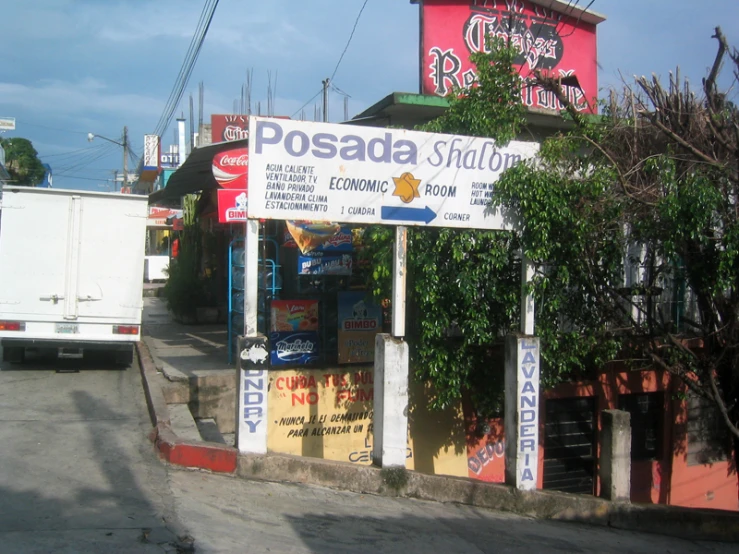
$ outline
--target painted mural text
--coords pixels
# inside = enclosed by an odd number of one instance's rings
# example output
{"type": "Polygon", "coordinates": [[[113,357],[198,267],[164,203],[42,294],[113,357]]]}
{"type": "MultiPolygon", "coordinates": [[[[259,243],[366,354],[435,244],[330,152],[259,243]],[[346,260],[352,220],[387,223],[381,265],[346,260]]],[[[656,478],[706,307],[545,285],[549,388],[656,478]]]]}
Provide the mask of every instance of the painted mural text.
{"type": "Polygon", "coordinates": [[[255,433],[260,425],[264,423],[266,396],[266,385],[265,370],[245,370],[243,379],[244,409],[243,415],[244,421],[250,433],[255,433]]]}
{"type": "Polygon", "coordinates": [[[496,459],[500,459],[504,457],[505,453],[505,440],[500,440],[494,443],[488,443],[476,451],[473,455],[468,457],[468,469],[477,476],[478,476],[482,473],[483,469],[496,459]]]}
{"type": "Polygon", "coordinates": [[[539,370],[538,347],[536,342],[529,343],[522,341],[521,348],[523,356],[519,367],[518,444],[518,456],[521,466],[519,470],[521,483],[535,486],[536,480],[535,476],[538,463],[538,400],[539,370]]]}

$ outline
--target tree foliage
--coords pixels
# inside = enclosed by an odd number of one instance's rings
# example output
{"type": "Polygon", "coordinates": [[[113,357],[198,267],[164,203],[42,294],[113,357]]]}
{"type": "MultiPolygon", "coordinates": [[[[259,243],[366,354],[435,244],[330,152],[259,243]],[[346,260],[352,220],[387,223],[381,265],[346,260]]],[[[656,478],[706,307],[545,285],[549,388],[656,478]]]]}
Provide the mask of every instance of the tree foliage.
{"type": "Polygon", "coordinates": [[[44,179],[45,170],[32,143],[28,139],[15,137],[16,138],[4,139],[0,138],[0,145],[5,150],[6,158],[5,166],[11,178],[11,182],[16,185],[35,186],[39,184],[44,179]]]}
{"type": "MultiPolygon", "coordinates": [[[[409,305],[408,332],[410,340],[413,371],[418,379],[433,383],[437,392],[434,405],[441,408],[456,400],[465,392],[471,392],[476,407],[483,413],[498,413],[502,407],[502,372],[493,367],[491,361],[501,334],[516,327],[520,290],[520,264],[517,238],[509,233],[454,229],[412,228],[408,228],[408,301],[409,305]]],[[[518,52],[499,41],[491,44],[490,53],[474,53],[471,60],[477,65],[479,86],[455,91],[449,98],[450,106],[447,113],[421,128],[425,131],[491,137],[504,145],[518,134],[525,120],[520,95],[520,79],[512,66],[518,52]]],[[[376,295],[385,299],[389,294],[391,283],[393,230],[385,227],[374,227],[367,230],[367,253],[373,267],[372,286],[376,295]]]]}
{"type": "Polygon", "coordinates": [[[739,75],[739,53],[730,49],[719,28],[715,30],[719,53],[699,93],[674,74],[665,88],[657,77],[636,79],[620,98],[612,95],[599,120],[587,120],[568,105],[557,80],[538,74],[538,83],[554,92],[578,124],[572,133],[547,140],[536,163],[522,163],[503,176],[497,186],[496,203],[513,211],[524,221],[519,234],[524,251],[536,264],[537,333],[545,340],[542,355],[555,373],[564,374],[573,366],[605,362],[617,356],[630,362],[633,367],[658,367],[681,379],[692,392],[715,403],[728,429],[739,439],[739,112],[715,83],[727,56],[735,75],[739,75]]]}
{"type": "MultiPolygon", "coordinates": [[[[494,204],[514,213],[523,224],[515,233],[409,229],[409,288],[415,374],[436,384],[440,406],[470,388],[480,412],[490,413],[500,395],[500,370],[490,363],[491,348],[504,333],[516,328],[519,315],[520,271],[519,250],[536,265],[535,277],[530,287],[536,302],[536,334],[542,338],[542,384],[546,387],[565,380],[591,377],[609,361],[625,360],[631,368],[661,368],[681,379],[692,392],[716,404],[728,429],[739,438],[739,113],[725,91],[718,91],[717,82],[723,62],[739,77],[739,55],[716,29],[719,51],[700,92],[694,91],[675,74],[664,88],[658,78],[641,78],[604,104],[601,117],[584,116],[569,104],[558,80],[538,73],[535,82],[555,93],[575,124],[574,130],[544,140],[538,159],[523,163],[505,172],[497,183],[494,204]]],[[[475,56],[480,78],[474,88],[453,93],[449,112],[424,130],[493,137],[502,143],[517,135],[521,122],[518,99],[519,78],[511,63],[511,51],[498,42],[488,55],[475,56]]],[[[388,230],[370,230],[378,244],[370,251],[376,264],[372,281],[377,293],[387,294],[391,265],[388,230]]]]}

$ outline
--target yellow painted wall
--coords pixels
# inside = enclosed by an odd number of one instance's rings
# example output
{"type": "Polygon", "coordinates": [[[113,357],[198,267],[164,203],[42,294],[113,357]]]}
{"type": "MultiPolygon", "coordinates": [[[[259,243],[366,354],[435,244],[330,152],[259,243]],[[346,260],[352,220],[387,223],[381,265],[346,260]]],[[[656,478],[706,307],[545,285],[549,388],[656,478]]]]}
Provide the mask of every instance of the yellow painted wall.
{"type": "MultiPolygon", "coordinates": [[[[373,380],[373,367],[362,366],[350,369],[271,371],[269,375],[268,428],[268,450],[271,452],[321,458],[369,465],[372,460],[373,380]]],[[[467,460],[462,411],[461,406],[442,412],[428,411],[428,394],[421,385],[412,384],[409,391],[409,442],[407,468],[431,474],[467,476],[467,460]]]]}

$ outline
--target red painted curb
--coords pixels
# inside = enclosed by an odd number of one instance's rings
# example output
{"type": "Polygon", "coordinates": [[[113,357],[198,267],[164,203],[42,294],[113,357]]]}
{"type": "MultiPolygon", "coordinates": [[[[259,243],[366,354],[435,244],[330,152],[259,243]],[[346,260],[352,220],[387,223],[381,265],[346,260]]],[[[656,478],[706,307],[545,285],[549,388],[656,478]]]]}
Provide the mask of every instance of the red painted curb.
{"type": "Polygon", "coordinates": [[[192,468],[204,469],[220,473],[234,473],[237,466],[238,451],[234,448],[210,443],[199,443],[180,440],[171,428],[166,403],[157,384],[153,382],[157,374],[151,356],[146,345],[140,342],[137,347],[146,396],[151,418],[154,425],[149,437],[154,443],[156,449],[166,461],[174,465],[192,468]]]}

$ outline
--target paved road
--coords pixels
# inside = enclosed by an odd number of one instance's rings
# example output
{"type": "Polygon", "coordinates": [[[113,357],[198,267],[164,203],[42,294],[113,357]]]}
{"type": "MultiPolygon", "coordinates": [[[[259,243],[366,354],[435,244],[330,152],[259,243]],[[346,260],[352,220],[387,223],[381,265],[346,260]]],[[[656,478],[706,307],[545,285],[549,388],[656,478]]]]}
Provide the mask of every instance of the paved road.
{"type": "Polygon", "coordinates": [[[166,467],[157,459],[146,436],[150,428],[137,366],[122,370],[94,362],[82,364],[80,373],[56,373],[57,366],[38,360],[22,366],[0,365],[0,553],[113,553],[186,552],[190,542],[178,538],[190,536],[196,553],[410,553],[603,552],[736,553],[736,545],[685,541],[667,537],[562,523],[544,522],[468,507],[337,492],[313,487],[252,482],[229,477],[166,467]]]}
{"type": "Polygon", "coordinates": [[[157,459],[145,435],[150,430],[138,369],[134,367],[122,370],[102,360],[64,363],[35,358],[22,365],[0,363],[0,552],[16,553],[33,552],[75,553],[94,552],[151,552],[176,551],[169,543],[177,541],[176,519],[169,505],[172,497],[166,486],[167,470],[157,459]],[[69,370],[79,368],[79,373],[57,373],[57,369],[69,370]]]}
{"type": "Polygon", "coordinates": [[[686,541],[668,537],[566,523],[545,522],[471,507],[339,492],[314,487],[253,482],[199,472],[172,471],[169,477],[178,516],[196,539],[197,552],[300,553],[366,553],[413,554],[451,553],[480,554],[553,552],[570,554],[581,553],[645,554],[664,553],[737,553],[737,545],[686,541]]]}

